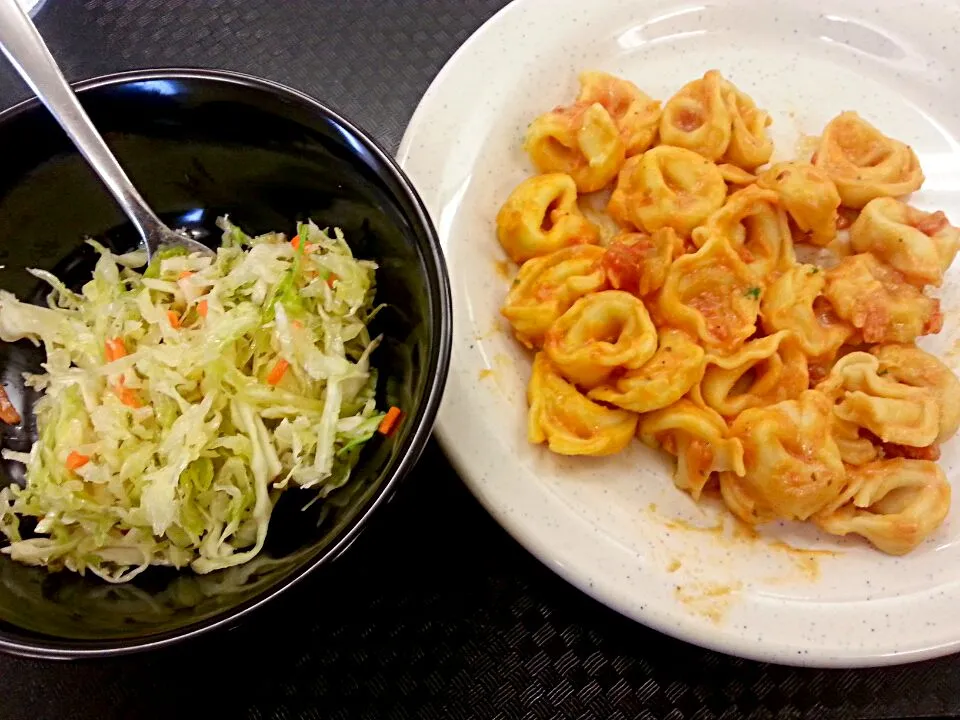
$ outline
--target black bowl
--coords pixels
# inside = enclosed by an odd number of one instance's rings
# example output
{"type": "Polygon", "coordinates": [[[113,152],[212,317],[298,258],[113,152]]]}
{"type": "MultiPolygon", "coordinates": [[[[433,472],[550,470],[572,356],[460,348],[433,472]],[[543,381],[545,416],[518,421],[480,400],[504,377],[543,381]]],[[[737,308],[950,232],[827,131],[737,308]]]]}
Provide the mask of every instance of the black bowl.
{"type": "MultiPolygon", "coordinates": [[[[220,239],[213,221],[224,213],[248,232],[292,231],[296,219],[313,218],[318,224],[341,227],[356,255],[379,262],[377,300],[389,304],[374,322],[386,339],[375,354],[381,403],[402,407],[406,414],[398,433],[369,442],[351,483],[328,500],[302,512],[306,491],[289,491],[277,505],[264,552],[249,564],[204,576],[153,567],[128,585],[112,586],[96,578],[23,566],[0,554],[0,649],[38,657],[76,657],[122,653],[162,646],[235,621],[341,553],[352,542],[373,511],[388,498],[419,455],[431,431],[448,368],[451,341],[450,296],[447,276],[434,229],[414,189],[392,159],[364,132],[310,97],[266,80],[228,72],[177,69],[125,73],[78,83],[81,102],[148,203],[171,227],[186,227],[213,245],[220,239]]],[[[0,114],[0,265],[0,287],[40,302],[44,294],[24,268],[44,267],[77,286],[91,275],[93,256],[82,240],[90,235],[119,250],[133,247],[137,238],[109,195],[43,107],[33,99],[0,114]]],[[[43,354],[25,342],[0,347],[0,377],[16,405],[28,408],[33,399],[20,374],[37,370],[43,354]]],[[[20,427],[2,429],[3,447],[27,449],[36,433],[31,418],[20,427]]],[[[0,485],[22,481],[22,466],[2,463],[0,485]]]]}

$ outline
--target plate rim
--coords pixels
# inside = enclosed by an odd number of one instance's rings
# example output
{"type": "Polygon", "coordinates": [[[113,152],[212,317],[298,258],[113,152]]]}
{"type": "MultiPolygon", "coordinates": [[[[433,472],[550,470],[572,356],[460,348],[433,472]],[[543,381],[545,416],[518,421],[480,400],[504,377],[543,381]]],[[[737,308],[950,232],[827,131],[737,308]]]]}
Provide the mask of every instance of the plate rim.
{"type": "MultiPolygon", "coordinates": [[[[486,489],[476,472],[471,472],[468,455],[456,441],[456,431],[442,409],[458,373],[451,367],[435,429],[435,434],[445,454],[461,480],[481,505],[520,546],[558,576],[578,590],[628,620],[704,649],[750,660],[797,667],[834,669],[883,667],[907,664],[946,656],[960,651],[960,632],[956,639],[893,652],[861,647],[851,648],[851,653],[840,653],[811,645],[807,651],[769,639],[749,641],[720,631],[704,632],[702,627],[691,626],[667,608],[658,611],[651,603],[632,608],[611,593],[606,593],[561,551],[551,547],[546,538],[547,533],[536,529],[536,524],[510,512],[508,505],[486,489]]],[[[547,6],[550,0],[511,0],[476,29],[446,61],[423,94],[406,127],[396,154],[397,161],[404,170],[413,176],[409,163],[414,138],[430,112],[430,103],[460,62],[509,16],[539,3],[547,6]]],[[[441,246],[445,246],[444,230],[429,193],[421,193],[437,228],[441,246]]],[[[454,332],[454,357],[457,350],[454,332]]],[[[448,267],[453,264],[448,253],[448,267]]]]}

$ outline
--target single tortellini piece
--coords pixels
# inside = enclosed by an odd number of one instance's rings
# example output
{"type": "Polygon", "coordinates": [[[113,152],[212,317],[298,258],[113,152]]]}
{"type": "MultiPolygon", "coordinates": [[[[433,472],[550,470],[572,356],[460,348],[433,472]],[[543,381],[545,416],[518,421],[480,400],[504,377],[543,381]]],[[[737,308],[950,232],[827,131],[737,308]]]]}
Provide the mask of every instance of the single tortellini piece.
{"type": "Polygon", "coordinates": [[[608,290],[588,295],[576,301],[548,330],[544,343],[544,350],[551,361],[567,379],[584,388],[591,388],[603,382],[616,370],[635,370],[643,366],[657,350],[657,333],[643,302],[626,291],[608,290]]]}
{"type": "Polygon", "coordinates": [[[941,431],[939,404],[930,389],[900,382],[890,370],[881,370],[880,360],[874,355],[863,352],[852,352],[838,360],[827,378],[816,387],[834,402],[833,412],[842,420],[867,430],[884,442],[915,447],[926,447],[936,442],[941,431]]]}
{"type": "Polygon", "coordinates": [[[591,194],[582,198],[580,205],[580,210],[597,231],[600,245],[606,247],[618,236],[624,233],[625,229],[613,218],[609,214],[606,209],[606,205],[609,200],[609,194],[605,191],[591,194]]]}
{"type": "Polygon", "coordinates": [[[602,262],[605,255],[604,249],[593,245],[580,245],[559,250],[546,256],[530,260],[522,265],[500,312],[510,323],[518,340],[528,348],[540,348],[549,327],[580,298],[588,294],[606,289],[608,280],[602,262]]]}
{"type": "Polygon", "coordinates": [[[847,486],[843,494],[813,518],[814,523],[828,533],[841,536],[853,533],[863,537],[880,550],[891,555],[903,555],[914,549],[941,525],[949,510],[951,499],[951,487],[940,467],[933,461],[904,459],[878,461],[847,469],[847,486]]]}
{"type": "Polygon", "coordinates": [[[608,206],[608,211],[623,227],[633,227],[651,233],[664,227],[671,227],[686,237],[712,213],[722,206],[727,193],[727,187],[717,166],[696,153],[682,148],[660,145],[640,155],[629,159],[623,166],[608,206]]]}
{"type": "Polygon", "coordinates": [[[713,161],[721,160],[749,171],[769,161],[774,145],[765,131],[771,121],[767,113],[757,108],[752,99],[728,81],[717,70],[710,70],[700,79],[688,83],[666,103],[660,122],[660,138],[663,143],[692,150],[713,161]]]}
{"type": "Polygon", "coordinates": [[[513,262],[522,263],[529,259],[545,255],[565,247],[580,244],[595,244],[600,240],[597,230],[582,214],[577,204],[577,189],[572,177],[561,173],[552,173],[528,178],[514,189],[498,213],[496,220],[498,240],[513,262]]]}
{"type": "Polygon", "coordinates": [[[920,188],[924,178],[917,156],[909,146],[884,135],[855,112],[849,111],[842,113],[828,123],[823,132],[819,146],[812,161],[815,166],[825,171],[834,182],[845,206],[859,209],[875,198],[904,196],[920,188]]]}
{"type": "Polygon", "coordinates": [[[630,81],[599,71],[587,71],[580,74],[579,78],[581,89],[577,99],[577,104],[591,104],[598,103],[604,106],[611,116],[619,129],[625,148],[626,156],[630,157],[646,151],[653,143],[657,133],[661,110],[661,103],[651,98],[630,81]]]}
{"type": "Polygon", "coordinates": [[[830,304],[822,294],[826,281],[826,273],[815,265],[797,264],[784,271],[765,291],[760,308],[763,328],[767,332],[790,331],[796,339],[804,353],[811,357],[821,359],[832,359],[836,352],[853,334],[852,326],[836,317],[830,304]]]}
{"type": "Polygon", "coordinates": [[[939,431],[935,442],[943,443],[952,437],[960,427],[960,381],[950,369],[936,357],[913,345],[892,344],[874,347],[870,351],[879,361],[879,375],[890,378],[905,385],[929,390],[935,399],[940,409],[940,418],[939,431]]]}
{"type": "Polygon", "coordinates": [[[685,333],[665,327],[659,331],[658,350],[642,367],[610,378],[607,384],[601,385],[588,392],[588,398],[614,405],[635,412],[644,413],[663,408],[678,401],[701,380],[704,368],[705,353],[702,347],[685,333]]]}
{"type": "Polygon", "coordinates": [[[528,440],[533,444],[546,443],[551,451],[564,455],[584,455],[599,456],[615,454],[627,446],[635,434],[638,420],[636,414],[595,403],[587,398],[561,376],[544,353],[540,352],[535,357],[527,394],[529,406],[528,421],[528,440]]]}
{"type": "Polygon", "coordinates": [[[878,459],[882,456],[880,445],[876,444],[869,436],[865,436],[858,424],[842,419],[834,413],[831,432],[840,452],[841,458],[845,464],[859,466],[878,459]]]}
{"type": "Polygon", "coordinates": [[[614,238],[606,250],[603,262],[609,282],[613,288],[627,291],[642,297],[650,295],[662,287],[670,266],[675,259],[684,253],[684,243],[672,228],[665,227],[649,235],[642,233],[623,233],[614,238]]]}
{"type": "Polygon", "coordinates": [[[752,270],[760,277],[765,277],[774,272],[783,270],[795,263],[792,237],[786,213],[780,205],[777,193],[753,185],[733,193],[721,208],[709,216],[704,225],[693,231],[693,241],[699,248],[713,235],[722,235],[752,270]]]}
{"type": "Polygon", "coordinates": [[[666,102],[660,121],[660,140],[663,144],[687,149],[695,152],[709,160],[716,161],[723,157],[731,143],[733,121],[730,104],[727,98],[728,84],[718,70],[710,70],[701,78],[688,83],[666,102]]]}
{"type": "Polygon", "coordinates": [[[902,274],[880,262],[872,253],[859,253],[845,258],[836,266],[826,272],[826,283],[823,291],[838,316],[860,330],[866,343],[913,342],[918,336],[940,332],[943,321],[939,300],[928,297],[915,287],[906,282],[902,274]]]}
{"type": "Polygon", "coordinates": [[[624,163],[626,150],[618,127],[608,111],[600,102],[556,109],[536,118],[528,128],[524,147],[536,168],[542,173],[563,173],[572,177],[579,191],[584,193],[600,190],[614,180],[624,163]]]}
{"type": "Polygon", "coordinates": [[[726,418],[735,417],[748,408],[763,406],[798,397],[808,388],[809,382],[806,357],[788,331],[781,332],[748,342],[732,355],[707,356],[704,374],[699,384],[691,393],[692,400],[711,408],[726,418]]]}
{"type": "Polygon", "coordinates": [[[853,249],[858,252],[869,252],[904,275],[907,281],[919,285],[941,285],[946,272],[960,247],[960,229],[951,226],[943,212],[928,213],[918,210],[895,199],[883,197],[870,201],[850,228],[850,239],[853,249]]]}
{"type": "Polygon", "coordinates": [[[679,489],[689,492],[695,501],[699,499],[704,488],[713,473],[728,473],[735,476],[742,476],[745,472],[743,447],[741,441],[730,437],[727,425],[723,418],[709,408],[701,407],[686,399],[682,399],[674,404],[643,416],[638,431],[640,439],[647,445],[654,448],[662,448],[677,458],[674,482],[679,489]]]}
{"type": "Polygon", "coordinates": [[[720,474],[721,495],[728,508],[742,520],[753,525],[778,520],[806,520],[830,504],[844,489],[845,473],[839,450],[830,432],[832,415],[830,400],[821,392],[806,390],[796,400],[789,400],[765,407],[744,410],[731,425],[730,434],[743,443],[745,472],[742,476],[728,472],[720,474]]]}
{"type": "Polygon", "coordinates": [[[766,130],[772,121],[768,113],[756,107],[754,100],[726,80],[726,100],[730,109],[732,124],[730,142],[722,159],[728,163],[749,170],[753,170],[769,161],[774,149],[774,145],[766,130]]]}
{"type": "Polygon", "coordinates": [[[818,246],[827,246],[837,235],[838,211],[841,201],[836,185],[824,171],[808,163],[793,161],[776,163],[757,177],[757,186],[777,192],[783,206],[787,211],[799,230],[807,234],[807,241],[818,246]]]}
{"type": "Polygon", "coordinates": [[[730,163],[722,163],[717,166],[724,180],[728,185],[737,189],[741,189],[758,181],[757,176],[750,172],[730,163]]]}
{"type": "Polygon", "coordinates": [[[732,352],[755,332],[757,317],[763,290],[754,274],[722,236],[713,236],[696,252],[680,256],[670,267],[656,306],[664,324],[686,331],[701,341],[707,349],[721,354],[732,352]]]}

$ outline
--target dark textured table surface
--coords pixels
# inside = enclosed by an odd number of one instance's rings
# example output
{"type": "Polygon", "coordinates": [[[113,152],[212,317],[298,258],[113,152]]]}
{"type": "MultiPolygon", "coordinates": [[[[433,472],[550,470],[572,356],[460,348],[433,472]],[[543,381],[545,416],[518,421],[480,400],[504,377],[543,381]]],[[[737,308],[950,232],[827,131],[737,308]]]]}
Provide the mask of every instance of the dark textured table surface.
{"type": "MultiPolygon", "coordinates": [[[[960,712],[960,657],[883,670],[825,671],[770,666],[706,652],[628,622],[561,582],[509,538],[473,500],[434,445],[403,489],[343,559],[301,585],[238,628],[151,655],[73,664],[33,661],[0,656],[0,718],[39,720],[47,718],[445,718],[593,718],[948,717],[960,712]]],[[[419,98],[447,58],[504,0],[48,0],[36,20],[71,80],[132,68],[185,65],[234,69],[275,79],[319,97],[369,130],[393,151],[419,98]]],[[[7,68],[0,68],[0,107],[26,97],[26,90],[7,68]]]]}

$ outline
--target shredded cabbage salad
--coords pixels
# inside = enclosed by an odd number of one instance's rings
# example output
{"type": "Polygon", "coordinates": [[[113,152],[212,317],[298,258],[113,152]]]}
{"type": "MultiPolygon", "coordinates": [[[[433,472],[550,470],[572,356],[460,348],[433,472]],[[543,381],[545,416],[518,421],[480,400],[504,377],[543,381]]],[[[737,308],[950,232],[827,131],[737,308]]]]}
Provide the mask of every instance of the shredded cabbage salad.
{"type": "Polygon", "coordinates": [[[39,438],[28,454],[3,450],[3,457],[26,463],[26,487],[12,485],[0,490],[0,529],[9,542],[1,551],[18,561],[55,570],[89,571],[111,582],[126,582],[151,565],[187,567],[200,574],[245,563],[262,550],[275,500],[285,488],[315,488],[321,499],[347,482],[362,447],[387,420],[375,405],[376,372],[369,360],[380,339],[370,337],[366,326],[374,315],[375,263],[354,258],[340,230],[324,231],[311,222],[300,225],[292,242],[278,232],[251,238],[222,217],[223,243],[214,258],[168,249],[155,256],[148,267],[142,250],[119,256],[90,240],[100,256],[92,278],[77,294],[47,271],[30,271],[52,287],[47,308],[24,303],[0,290],[0,339],[9,343],[25,338],[45,346],[44,374],[26,376],[27,384],[43,392],[35,407],[39,438]],[[20,528],[24,517],[36,520],[35,531],[20,528]]]}

